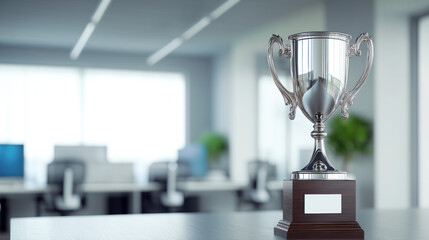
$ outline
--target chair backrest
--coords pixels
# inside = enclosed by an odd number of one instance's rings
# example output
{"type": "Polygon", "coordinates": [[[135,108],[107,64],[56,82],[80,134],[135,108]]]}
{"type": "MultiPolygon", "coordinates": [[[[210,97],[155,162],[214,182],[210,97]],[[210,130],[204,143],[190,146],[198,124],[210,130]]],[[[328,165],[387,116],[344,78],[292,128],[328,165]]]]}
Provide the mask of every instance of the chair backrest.
{"type": "MultiPolygon", "coordinates": [[[[148,175],[149,173],[149,181],[154,182],[166,183],[167,181],[169,171],[169,167],[172,162],[170,161],[161,161],[159,162],[155,162],[150,165],[148,175]]],[[[177,171],[176,175],[177,179],[181,179],[188,178],[191,174],[191,168],[188,162],[177,161],[177,171]]]]}
{"type": "Polygon", "coordinates": [[[149,181],[159,182],[165,185],[165,191],[160,195],[161,204],[167,207],[181,207],[184,202],[184,193],[177,191],[177,181],[182,178],[190,177],[190,168],[189,163],[185,162],[176,162],[172,161],[170,162],[157,162],[150,165],[149,170],[149,181]]]}
{"type": "Polygon", "coordinates": [[[258,203],[265,203],[269,201],[270,197],[267,187],[268,181],[276,178],[276,169],[274,165],[266,161],[256,160],[257,161],[252,161],[248,163],[248,167],[250,186],[250,198],[252,202],[258,203]]]}
{"type": "Polygon", "coordinates": [[[83,183],[85,178],[85,163],[79,160],[69,159],[62,159],[60,160],[55,160],[48,164],[47,175],[47,181],[48,185],[54,185],[63,186],[64,176],[66,169],[71,169],[73,173],[73,186],[79,185],[83,183]]]}
{"type": "Polygon", "coordinates": [[[266,182],[270,180],[275,180],[277,175],[276,171],[276,167],[275,165],[268,162],[266,161],[256,160],[248,163],[248,167],[249,179],[252,188],[256,188],[257,186],[256,185],[258,181],[264,181],[266,182]]]}
{"type": "Polygon", "coordinates": [[[81,198],[80,185],[84,182],[85,174],[85,165],[82,161],[70,159],[65,159],[58,161],[54,161],[48,165],[47,178],[48,185],[55,185],[59,191],[52,192],[53,198],[52,196],[53,205],[54,209],[58,211],[74,211],[80,209],[81,205],[81,198]]]}

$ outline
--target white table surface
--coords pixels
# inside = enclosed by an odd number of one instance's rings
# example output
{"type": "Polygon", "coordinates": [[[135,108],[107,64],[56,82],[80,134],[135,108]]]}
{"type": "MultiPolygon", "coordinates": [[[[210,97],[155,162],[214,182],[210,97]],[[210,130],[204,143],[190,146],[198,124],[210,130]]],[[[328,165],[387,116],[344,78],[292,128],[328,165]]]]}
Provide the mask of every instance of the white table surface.
{"type": "Polygon", "coordinates": [[[253,217],[249,217],[249,213],[223,214],[183,214],[179,213],[169,214],[123,215],[72,217],[50,217],[32,218],[12,219],[11,228],[11,240],[43,240],[49,239],[62,240],[109,240],[124,239],[131,240],[136,239],[149,240],[172,240],[176,239],[191,240],[196,239],[200,240],[213,239],[241,239],[245,240],[256,239],[280,239],[273,236],[273,228],[281,216],[281,212],[277,211],[269,216],[265,216],[253,213],[253,217]],[[259,227],[255,229],[254,217],[259,227]]]}
{"type": "MultiPolygon", "coordinates": [[[[198,213],[186,214],[182,213],[164,214],[150,214],[95,216],[63,217],[48,217],[12,219],[11,230],[11,240],[44,240],[48,239],[61,240],[96,240],[100,239],[107,240],[125,239],[130,240],[136,239],[149,240],[215,240],[219,239],[236,240],[277,240],[282,239],[273,235],[273,228],[283,215],[281,211],[263,212],[213,213],[198,213]]],[[[406,210],[357,210],[357,220],[365,232],[365,240],[429,240],[429,229],[428,225],[429,209],[408,209],[406,210]]]]}

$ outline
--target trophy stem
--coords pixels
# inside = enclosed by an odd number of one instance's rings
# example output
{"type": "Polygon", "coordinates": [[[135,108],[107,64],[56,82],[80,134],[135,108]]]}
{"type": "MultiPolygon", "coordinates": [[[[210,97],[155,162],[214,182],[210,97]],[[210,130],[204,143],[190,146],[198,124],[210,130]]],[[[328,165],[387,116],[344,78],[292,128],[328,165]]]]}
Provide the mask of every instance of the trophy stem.
{"type": "Polygon", "coordinates": [[[325,129],[325,125],[323,119],[323,113],[318,113],[315,115],[316,121],[314,125],[314,129],[311,133],[311,135],[315,140],[314,150],[310,161],[301,171],[317,173],[333,172],[340,172],[336,169],[335,169],[328,159],[325,150],[324,139],[327,135],[325,129]]]}

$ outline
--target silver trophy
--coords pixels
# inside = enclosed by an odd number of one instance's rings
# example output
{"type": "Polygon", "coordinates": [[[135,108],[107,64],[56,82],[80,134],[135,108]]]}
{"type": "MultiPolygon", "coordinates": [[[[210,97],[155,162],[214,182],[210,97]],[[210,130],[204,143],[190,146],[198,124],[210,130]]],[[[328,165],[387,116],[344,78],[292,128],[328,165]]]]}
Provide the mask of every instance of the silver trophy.
{"type": "Polygon", "coordinates": [[[270,70],[275,83],[282,95],[286,105],[290,105],[289,119],[294,120],[296,107],[299,106],[304,115],[315,125],[311,135],[315,140],[314,150],[310,161],[303,169],[292,173],[292,179],[343,179],[347,178],[347,173],[334,168],[327,158],[324,145],[324,138],[328,135],[325,131],[325,122],[333,113],[340,104],[343,120],[348,119],[348,107],[352,105],[354,98],[364,83],[372,66],[373,58],[373,43],[368,33],[361,34],[353,45],[348,44],[352,36],[337,32],[305,32],[292,35],[288,37],[289,45],[285,45],[280,36],[274,35],[270,38],[268,49],[268,61],[270,70]],[[364,71],[355,87],[351,91],[346,90],[349,62],[349,58],[361,55],[360,45],[364,41],[367,46],[367,57],[364,71]],[[280,46],[279,56],[285,55],[290,61],[291,75],[293,82],[293,91],[288,91],[281,83],[276,73],[273,61],[273,47],[276,42],[280,46]]]}

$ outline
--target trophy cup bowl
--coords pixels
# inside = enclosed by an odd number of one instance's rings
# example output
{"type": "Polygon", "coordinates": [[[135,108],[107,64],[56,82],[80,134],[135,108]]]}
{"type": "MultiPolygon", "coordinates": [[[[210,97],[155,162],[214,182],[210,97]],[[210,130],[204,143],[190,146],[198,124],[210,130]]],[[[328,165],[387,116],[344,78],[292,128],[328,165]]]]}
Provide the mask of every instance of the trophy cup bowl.
{"type": "Polygon", "coordinates": [[[347,179],[347,173],[334,168],[327,158],[324,145],[324,138],[328,135],[325,131],[325,123],[340,105],[343,120],[348,118],[348,107],[352,105],[354,98],[364,83],[372,66],[373,58],[373,43],[367,32],[361,34],[352,45],[348,44],[352,36],[344,33],[334,32],[304,32],[288,36],[289,44],[285,44],[280,36],[273,35],[269,41],[267,58],[271,74],[276,85],[283,97],[286,105],[290,105],[289,119],[294,120],[297,105],[306,117],[315,125],[311,135],[315,140],[314,150],[309,163],[299,171],[292,172],[290,181],[284,181],[283,196],[283,218],[274,229],[275,234],[289,239],[328,238],[332,239],[345,238],[363,239],[364,233],[355,219],[356,188],[355,181],[347,179]],[[346,91],[349,62],[349,58],[361,55],[360,44],[364,41],[367,46],[367,56],[365,68],[358,82],[350,91],[346,91]],[[285,55],[290,61],[291,76],[293,84],[293,90],[289,91],[281,83],[275,70],[273,59],[273,47],[276,42],[280,47],[279,56],[285,55]]]}

